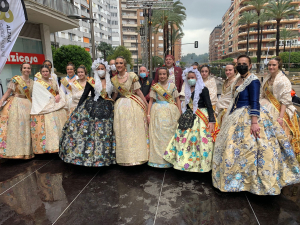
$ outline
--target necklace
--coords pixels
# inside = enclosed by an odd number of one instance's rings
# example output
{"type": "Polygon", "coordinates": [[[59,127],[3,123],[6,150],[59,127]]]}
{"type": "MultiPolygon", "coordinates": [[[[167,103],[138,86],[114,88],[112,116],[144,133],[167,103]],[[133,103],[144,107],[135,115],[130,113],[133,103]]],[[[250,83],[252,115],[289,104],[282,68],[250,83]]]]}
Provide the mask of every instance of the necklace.
{"type": "Polygon", "coordinates": [[[31,79],[25,80],[23,76],[22,75],[22,79],[26,82],[29,82],[30,80],[31,79]]]}
{"type": "Polygon", "coordinates": [[[71,79],[69,76],[68,74],[67,77],[71,80],[76,76],[75,73],[71,79]]]}
{"type": "Polygon", "coordinates": [[[127,74],[127,71],[122,77],[119,73],[117,76],[119,79],[123,79],[127,74]]]}

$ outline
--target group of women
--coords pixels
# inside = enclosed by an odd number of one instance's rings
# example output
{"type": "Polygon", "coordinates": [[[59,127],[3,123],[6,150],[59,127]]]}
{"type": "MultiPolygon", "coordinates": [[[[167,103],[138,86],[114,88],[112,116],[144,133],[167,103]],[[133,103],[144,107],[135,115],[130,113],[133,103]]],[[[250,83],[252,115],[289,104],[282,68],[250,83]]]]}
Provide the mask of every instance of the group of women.
{"type": "Polygon", "coordinates": [[[173,167],[178,170],[202,173],[212,171],[213,185],[220,190],[226,192],[248,191],[260,195],[279,195],[282,187],[300,182],[299,127],[296,109],[292,106],[290,82],[281,71],[281,62],[279,58],[270,60],[269,67],[270,74],[264,80],[262,87],[257,77],[251,73],[251,59],[243,54],[237,61],[237,65],[231,64],[226,66],[226,78],[221,97],[217,99],[217,90],[214,78],[210,77],[210,69],[207,65],[197,69],[192,67],[185,70],[182,75],[184,83],[184,99],[180,98],[175,84],[169,82],[169,70],[163,67],[158,70],[158,82],[152,84],[149,104],[141,91],[138,76],[132,72],[126,72],[126,59],[117,56],[115,66],[119,74],[111,78],[109,72],[111,67],[103,60],[97,59],[92,63],[93,78],[87,78],[87,69],[83,66],[78,66],[76,76],[74,64],[69,63],[66,68],[68,76],[62,79],[59,89],[55,74],[51,74],[51,63],[45,62],[34,82],[28,78],[32,68],[26,62],[21,65],[22,76],[15,76],[9,84],[7,92],[0,101],[2,105],[0,131],[0,158],[11,158],[28,159],[38,154],[59,152],[59,156],[64,162],[82,166],[95,167],[108,166],[112,164],[131,166],[147,163],[151,167],[164,168],[173,167]]]}

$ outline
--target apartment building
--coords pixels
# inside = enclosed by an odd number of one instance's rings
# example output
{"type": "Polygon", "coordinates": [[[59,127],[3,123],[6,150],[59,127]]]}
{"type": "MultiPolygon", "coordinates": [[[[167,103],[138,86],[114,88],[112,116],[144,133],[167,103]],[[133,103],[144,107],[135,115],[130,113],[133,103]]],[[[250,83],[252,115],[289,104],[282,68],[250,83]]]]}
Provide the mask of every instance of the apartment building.
{"type": "MultiPolygon", "coordinates": [[[[242,13],[247,11],[254,12],[254,7],[245,5],[246,0],[231,0],[231,5],[222,18],[222,32],[221,36],[222,42],[222,47],[221,58],[236,57],[241,54],[245,54],[247,45],[247,30],[246,25],[238,26],[239,19],[242,15],[242,13]]],[[[276,55],[275,37],[276,33],[276,20],[270,20],[265,22],[263,26],[262,39],[262,61],[266,58],[270,58],[276,55]]],[[[256,57],[257,47],[257,24],[253,23],[250,27],[249,46],[249,57],[256,57]]],[[[300,24],[300,19],[292,16],[288,19],[282,19],[280,27],[299,32],[300,24]]],[[[299,39],[298,37],[291,41],[291,45],[292,51],[296,50],[300,50],[299,39]]],[[[300,12],[300,1],[293,1],[291,4],[300,12]]],[[[280,51],[283,51],[283,40],[280,40],[280,51]]],[[[287,46],[290,46],[290,41],[286,41],[287,46]]]]}
{"type": "MultiPolygon", "coordinates": [[[[90,18],[90,14],[89,1],[92,1],[92,9],[94,21],[94,33],[96,47],[100,42],[105,42],[114,46],[118,46],[121,44],[120,39],[120,28],[119,9],[119,5],[118,0],[73,0],[74,6],[78,8],[78,15],[85,18],[90,18]]],[[[52,45],[57,46],[67,45],[71,44],[74,45],[78,45],[85,48],[88,52],[92,53],[91,35],[90,22],[81,20],[79,22],[79,27],[77,28],[62,31],[51,34],[51,39],[52,45]]],[[[100,57],[101,53],[96,50],[96,57],[100,57]]]]}
{"type": "Polygon", "coordinates": [[[213,30],[210,35],[209,42],[209,60],[210,62],[215,61],[221,59],[220,50],[220,46],[222,42],[221,41],[221,33],[222,27],[221,25],[217,25],[213,30]]]}

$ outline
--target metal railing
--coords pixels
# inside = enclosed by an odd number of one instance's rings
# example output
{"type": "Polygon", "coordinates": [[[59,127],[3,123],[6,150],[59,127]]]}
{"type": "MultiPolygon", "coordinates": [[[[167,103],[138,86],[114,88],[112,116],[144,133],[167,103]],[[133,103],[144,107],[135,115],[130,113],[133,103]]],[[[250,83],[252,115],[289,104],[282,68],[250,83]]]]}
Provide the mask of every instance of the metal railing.
{"type": "Polygon", "coordinates": [[[62,13],[66,15],[78,15],[78,9],[75,5],[70,2],[66,0],[26,0],[29,1],[35,2],[53,9],[62,13]]]}

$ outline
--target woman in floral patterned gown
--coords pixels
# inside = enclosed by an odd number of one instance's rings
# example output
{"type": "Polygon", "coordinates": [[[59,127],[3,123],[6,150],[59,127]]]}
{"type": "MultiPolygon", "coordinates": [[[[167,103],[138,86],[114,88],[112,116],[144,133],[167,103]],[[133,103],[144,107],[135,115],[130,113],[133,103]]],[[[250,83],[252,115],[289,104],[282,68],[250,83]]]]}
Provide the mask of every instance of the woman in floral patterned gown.
{"type": "Polygon", "coordinates": [[[191,172],[207,172],[211,170],[212,157],[214,146],[213,139],[215,120],[214,114],[209,95],[209,91],[204,84],[201,75],[198,70],[191,67],[186,69],[182,74],[185,85],[185,106],[182,110],[183,114],[180,116],[178,127],[165,152],[163,158],[174,166],[175,169],[191,172]]]}
{"type": "Polygon", "coordinates": [[[73,112],[63,129],[62,136],[60,142],[60,147],[59,156],[64,162],[89,167],[97,167],[108,166],[115,163],[116,152],[115,137],[113,133],[114,103],[111,97],[113,87],[110,80],[109,67],[107,63],[103,60],[98,59],[93,62],[92,69],[94,73],[94,78],[90,78],[87,82],[82,96],[77,107],[73,112]],[[91,96],[88,95],[91,91],[91,96]]]}
{"type": "Polygon", "coordinates": [[[292,184],[300,182],[300,169],[291,145],[284,131],[278,123],[274,123],[271,115],[265,108],[260,106],[259,100],[260,92],[260,83],[257,77],[249,72],[251,68],[251,59],[245,55],[240,55],[238,59],[237,69],[239,74],[236,80],[233,84],[232,100],[224,119],[221,130],[216,140],[213,158],[213,169],[212,173],[213,185],[220,190],[224,192],[236,192],[247,191],[259,195],[276,195],[280,194],[282,187],[292,184]]]}

